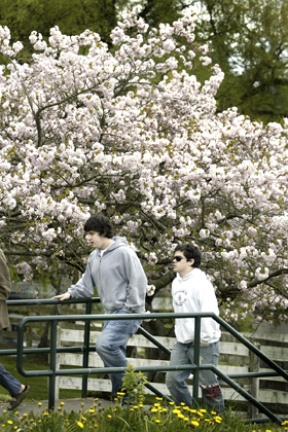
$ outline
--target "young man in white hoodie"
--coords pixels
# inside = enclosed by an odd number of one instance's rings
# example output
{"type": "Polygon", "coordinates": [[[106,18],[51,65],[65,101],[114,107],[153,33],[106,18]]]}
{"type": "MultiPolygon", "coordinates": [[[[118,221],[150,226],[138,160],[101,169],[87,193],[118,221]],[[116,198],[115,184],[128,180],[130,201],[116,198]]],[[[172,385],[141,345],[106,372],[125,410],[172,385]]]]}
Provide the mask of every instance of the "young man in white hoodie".
{"type": "MultiPolygon", "coordinates": [[[[147,284],[147,279],[140,261],[136,253],[127,243],[126,239],[118,236],[113,237],[112,226],[109,220],[101,214],[89,218],[84,226],[87,241],[94,249],[88,259],[85,272],[78,282],[70,287],[67,292],[54,297],[62,301],[74,297],[93,297],[95,287],[97,290],[106,314],[140,314],[145,312],[145,300],[147,284]]],[[[102,332],[96,343],[96,350],[106,367],[127,367],[126,349],[129,338],[137,331],[141,324],[140,320],[134,319],[132,320],[110,320],[104,322],[102,332]]],[[[124,373],[112,373],[110,377],[112,384],[112,400],[117,396],[117,392],[121,391],[124,373]]]]}
{"type": "MultiPolygon", "coordinates": [[[[204,272],[199,269],[201,262],[201,254],[196,246],[188,244],[178,245],[175,249],[173,260],[173,268],[177,275],[172,284],[172,290],[173,306],[175,313],[187,313],[212,312],[219,315],[219,310],[214,288],[204,272]]],[[[190,364],[194,364],[194,354],[195,318],[177,318],[175,321],[175,332],[177,340],[172,350],[170,362],[170,365],[177,366],[190,364]]],[[[200,346],[200,356],[202,364],[214,364],[217,368],[219,356],[219,341],[221,333],[219,324],[212,318],[202,318],[201,323],[200,346]]],[[[224,402],[221,390],[216,375],[210,370],[204,370],[199,372],[199,381],[202,391],[202,399],[205,406],[209,409],[213,409],[219,413],[224,411],[224,402]]],[[[191,408],[192,405],[192,396],[188,388],[186,381],[192,371],[186,370],[177,370],[175,371],[169,371],[166,376],[166,383],[171,395],[177,404],[184,403],[191,408]]]]}

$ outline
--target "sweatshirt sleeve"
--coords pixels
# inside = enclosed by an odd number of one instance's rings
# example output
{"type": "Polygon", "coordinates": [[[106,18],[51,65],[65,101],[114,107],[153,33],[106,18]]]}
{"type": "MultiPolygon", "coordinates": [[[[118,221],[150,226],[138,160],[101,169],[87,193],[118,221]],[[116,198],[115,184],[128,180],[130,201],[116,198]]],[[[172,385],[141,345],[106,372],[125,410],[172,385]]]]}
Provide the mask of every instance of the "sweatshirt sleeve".
{"type": "Polygon", "coordinates": [[[125,268],[127,276],[128,282],[127,294],[125,302],[123,308],[125,311],[137,313],[143,313],[145,310],[145,300],[147,285],[147,279],[144,271],[140,261],[138,257],[135,252],[131,252],[125,256],[125,268]]]}
{"type": "MultiPolygon", "coordinates": [[[[200,290],[201,294],[200,299],[200,312],[212,312],[219,316],[219,311],[218,304],[216,296],[215,291],[211,283],[207,280],[203,285],[200,290]]],[[[205,343],[209,344],[211,340],[215,338],[215,335],[218,331],[218,325],[216,321],[212,318],[201,318],[201,342],[205,344],[205,343]]]]}
{"type": "Polygon", "coordinates": [[[95,284],[94,284],[90,268],[90,259],[89,259],[84,273],[77,283],[69,288],[68,287],[68,291],[73,298],[78,297],[92,297],[94,293],[95,284]]]}

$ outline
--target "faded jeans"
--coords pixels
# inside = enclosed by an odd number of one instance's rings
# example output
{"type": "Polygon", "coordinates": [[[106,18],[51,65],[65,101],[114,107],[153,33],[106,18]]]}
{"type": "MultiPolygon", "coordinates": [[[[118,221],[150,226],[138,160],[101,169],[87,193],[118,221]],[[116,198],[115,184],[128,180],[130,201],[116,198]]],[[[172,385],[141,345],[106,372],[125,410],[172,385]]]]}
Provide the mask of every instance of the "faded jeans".
{"type": "MultiPolygon", "coordinates": [[[[203,370],[199,372],[199,382],[202,392],[202,399],[204,404],[208,409],[212,409],[220,413],[224,411],[224,401],[217,377],[211,370],[203,370]]],[[[190,370],[178,370],[167,372],[166,379],[166,384],[174,401],[179,405],[182,401],[186,405],[190,407],[192,406],[192,396],[188,388],[186,381],[191,373],[190,370]]],[[[171,354],[170,365],[177,366],[190,364],[194,365],[194,344],[183,344],[176,341],[171,354]]],[[[200,348],[200,363],[205,364],[212,364],[217,367],[219,358],[219,341],[200,348]]]]}
{"type": "MultiPolygon", "coordinates": [[[[103,327],[101,334],[96,343],[96,350],[103,362],[105,367],[127,367],[126,349],[129,338],[137,331],[141,324],[141,320],[112,320],[110,321],[105,321],[103,327]]],[[[122,385],[122,379],[126,372],[114,373],[109,374],[112,385],[112,397],[116,396],[117,392],[121,391],[122,385]]],[[[122,311],[118,311],[117,314],[123,314],[128,312],[122,311]]]]}
{"type": "Polygon", "coordinates": [[[0,385],[6,389],[7,390],[8,390],[11,396],[14,397],[20,392],[21,388],[21,384],[10,372],[5,369],[1,363],[0,364],[0,385]]]}

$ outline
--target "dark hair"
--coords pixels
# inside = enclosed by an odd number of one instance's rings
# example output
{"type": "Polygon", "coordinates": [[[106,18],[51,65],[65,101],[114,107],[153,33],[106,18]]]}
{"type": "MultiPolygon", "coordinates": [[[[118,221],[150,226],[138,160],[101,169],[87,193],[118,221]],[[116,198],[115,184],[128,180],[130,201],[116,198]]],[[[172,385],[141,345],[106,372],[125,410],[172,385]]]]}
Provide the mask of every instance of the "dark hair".
{"type": "Polygon", "coordinates": [[[94,231],[98,233],[102,236],[109,238],[113,238],[112,229],[112,225],[108,219],[102,215],[97,215],[89,218],[84,225],[84,230],[85,232],[94,231]]]}
{"type": "Polygon", "coordinates": [[[194,262],[192,267],[200,267],[201,261],[201,253],[199,249],[194,245],[188,244],[184,244],[182,245],[180,244],[176,246],[175,251],[181,251],[187,260],[188,261],[192,259],[194,259],[194,262]]]}

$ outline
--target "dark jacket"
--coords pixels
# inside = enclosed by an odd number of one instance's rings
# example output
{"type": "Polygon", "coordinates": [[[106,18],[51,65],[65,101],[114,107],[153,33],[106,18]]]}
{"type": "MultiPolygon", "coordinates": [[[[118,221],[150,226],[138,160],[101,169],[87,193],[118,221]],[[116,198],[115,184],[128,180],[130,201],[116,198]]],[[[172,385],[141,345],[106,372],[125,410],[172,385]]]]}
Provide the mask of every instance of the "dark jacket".
{"type": "Polygon", "coordinates": [[[6,260],[6,258],[2,250],[0,248],[0,330],[9,327],[9,319],[7,306],[6,301],[8,298],[11,288],[11,281],[9,271],[6,260]]]}

